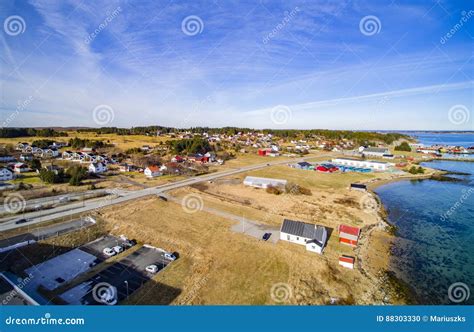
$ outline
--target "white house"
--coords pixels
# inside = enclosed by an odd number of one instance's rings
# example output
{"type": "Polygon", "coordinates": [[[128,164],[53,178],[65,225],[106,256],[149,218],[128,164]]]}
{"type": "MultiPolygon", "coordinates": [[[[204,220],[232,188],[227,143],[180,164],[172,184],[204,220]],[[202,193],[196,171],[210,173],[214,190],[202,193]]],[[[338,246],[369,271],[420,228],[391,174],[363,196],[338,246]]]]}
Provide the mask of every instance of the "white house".
{"type": "Polygon", "coordinates": [[[18,163],[14,164],[14,172],[18,173],[29,172],[31,169],[26,164],[22,163],[18,163]]]}
{"type": "Polygon", "coordinates": [[[370,147],[362,149],[361,153],[366,156],[381,157],[382,157],[385,155],[389,155],[390,153],[389,149],[387,148],[383,148],[370,147]]]}
{"type": "Polygon", "coordinates": [[[163,175],[162,174],[162,173],[159,166],[154,165],[152,166],[147,167],[144,171],[145,176],[151,178],[159,176],[163,175]]]}
{"type": "Polygon", "coordinates": [[[328,237],[326,228],[323,226],[306,223],[300,221],[296,221],[285,219],[281,227],[280,232],[280,240],[286,241],[306,246],[306,250],[322,254],[324,247],[326,246],[327,238],[328,237]]]}
{"type": "Polygon", "coordinates": [[[338,165],[355,167],[362,168],[369,168],[375,170],[381,171],[385,171],[389,168],[390,168],[392,164],[384,162],[378,161],[363,160],[348,158],[334,158],[336,159],[332,159],[332,163],[338,165]]]}
{"type": "Polygon", "coordinates": [[[98,174],[107,171],[107,167],[105,164],[101,163],[91,163],[88,168],[89,172],[92,173],[98,174]]]}
{"type": "Polygon", "coordinates": [[[0,181],[5,181],[12,180],[13,178],[13,172],[9,169],[5,167],[1,167],[3,168],[0,168],[0,181]]]}
{"type": "Polygon", "coordinates": [[[277,179],[248,176],[244,179],[243,183],[244,185],[249,186],[266,189],[266,188],[271,187],[285,187],[287,183],[287,180],[277,179]]]}

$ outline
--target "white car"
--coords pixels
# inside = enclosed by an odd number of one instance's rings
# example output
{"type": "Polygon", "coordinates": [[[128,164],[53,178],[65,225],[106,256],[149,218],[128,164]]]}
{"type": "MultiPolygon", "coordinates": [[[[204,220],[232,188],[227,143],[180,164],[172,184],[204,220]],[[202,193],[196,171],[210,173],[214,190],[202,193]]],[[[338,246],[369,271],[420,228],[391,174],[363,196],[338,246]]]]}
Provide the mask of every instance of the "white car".
{"type": "Polygon", "coordinates": [[[103,249],[103,254],[109,257],[113,256],[117,253],[113,250],[115,249],[109,248],[108,247],[103,249]]]}
{"type": "Polygon", "coordinates": [[[115,246],[112,248],[115,252],[115,253],[119,254],[119,253],[123,252],[124,248],[123,250],[123,247],[119,246],[115,246]]]}
{"type": "Polygon", "coordinates": [[[176,260],[176,256],[171,253],[165,253],[164,256],[165,259],[173,261],[176,260]]]}
{"type": "Polygon", "coordinates": [[[158,272],[158,266],[153,264],[154,265],[150,265],[146,267],[146,271],[150,273],[154,274],[158,272]]]}

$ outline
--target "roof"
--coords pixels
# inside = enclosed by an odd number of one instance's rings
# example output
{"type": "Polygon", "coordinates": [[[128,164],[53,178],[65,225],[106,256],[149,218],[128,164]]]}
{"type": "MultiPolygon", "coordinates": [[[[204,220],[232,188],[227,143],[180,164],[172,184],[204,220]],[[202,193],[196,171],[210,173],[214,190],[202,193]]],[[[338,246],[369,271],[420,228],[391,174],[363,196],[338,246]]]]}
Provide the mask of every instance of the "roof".
{"type": "Polygon", "coordinates": [[[342,224],[339,227],[339,231],[340,233],[344,233],[356,236],[358,237],[360,233],[360,228],[355,227],[342,224]]]}
{"type": "Polygon", "coordinates": [[[248,176],[244,179],[244,183],[258,183],[270,185],[276,185],[274,184],[281,185],[286,185],[287,181],[287,180],[280,179],[266,178],[258,177],[248,176]]]}
{"type": "Polygon", "coordinates": [[[149,166],[146,168],[153,172],[158,172],[160,171],[160,167],[156,165],[151,165],[153,166],[149,166]]]}
{"type": "Polygon", "coordinates": [[[355,258],[351,256],[343,255],[339,258],[339,261],[353,264],[355,260],[355,258]]]}
{"type": "Polygon", "coordinates": [[[319,244],[323,244],[326,242],[327,234],[327,230],[323,226],[311,224],[299,221],[290,220],[285,218],[281,227],[281,232],[282,232],[314,240],[319,244]]]}
{"type": "Polygon", "coordinates": [[[372,147],[368,147],[363,150],[363,152],[369,152],[384,153],[390,149],[386,148],[380,148],[372,147]]]}
{"type": "Polygon", "coordinates": [[[296,164],[300,165],[298,166],[305,167],[309,167],[313,165],[307,162],[300,162],[296,164]]]}
{"type": "Polygon", "coordinates": [[[364,184],[351,183],[351,185],[350,186],[354,188],[360,188],[365,189],[368,187],[364,184]]]}

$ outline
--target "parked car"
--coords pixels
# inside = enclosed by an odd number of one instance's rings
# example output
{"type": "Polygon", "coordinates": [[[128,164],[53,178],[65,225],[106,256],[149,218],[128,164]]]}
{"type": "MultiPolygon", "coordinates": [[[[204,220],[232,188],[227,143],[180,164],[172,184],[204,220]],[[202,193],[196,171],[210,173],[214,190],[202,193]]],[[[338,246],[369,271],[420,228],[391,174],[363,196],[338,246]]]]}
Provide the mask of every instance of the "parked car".
{"type": "Polygon", "coordinates": [[[148,272],[154,274],[158,272],[158,266],[153,264],[148,266],[147,265],[146,270],[148,272]]]}
{"type": "Polygon", "coordinates": [[[265,233],[262,237],[263,240],[266,241],[271,238],[272,233],[265,233]]]}
{"type": "Polygon", "coordinates": [[[64,203],[69,201],[69,197],[68,196],[64,196],[59,198],[59,203],[64,203]]]}
{"type": "Polygon", "coordinates": [[[118,245],[116,247],[115,245],[112,249],[118,254],[124,251],[123,247],[118,245]]]}
{"type": "Polygon", "coordinates": [[[34,206],[34,210],[36,210],[37,211],[42,209],[43,207],[43,205],[42,204],[38,204],[34,206]]]}
{"type": "Polygon", "coordinates": [[[133,239],[132,240],[128,240],[128,239],[124,241],[122,245],[123,248],[130,248],[137,244],[137,241],[133,239]]]}
{"type": "Polygon", "coordinates": [[[173,261],[177,259],[178,258],[174,255],[176,254],[170,253],[165,253],[164,256],[165,259],[173,261]]]}
{"type": "Polygon", "coordinates": [[[109,257],[114,256],[116,253],[114,249],[110,248],[106,247],[108,248],[104,248],[103,250],[103,254],[109,257]]]}

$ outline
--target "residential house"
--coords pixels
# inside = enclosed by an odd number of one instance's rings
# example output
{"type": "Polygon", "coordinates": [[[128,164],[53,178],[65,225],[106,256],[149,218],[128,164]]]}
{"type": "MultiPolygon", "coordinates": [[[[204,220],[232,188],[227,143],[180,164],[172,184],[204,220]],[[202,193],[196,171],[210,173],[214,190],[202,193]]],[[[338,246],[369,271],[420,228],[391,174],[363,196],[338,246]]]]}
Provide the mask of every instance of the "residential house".
{"type": "Polygon", "coordinates": [[[306,170],[310,170],[314,169],[314,165],[311,164],[307,162],[300,162],[293,165],[294,168],[306,170]]]}
{"type": "Polygon", "coordinates": [[[88,168],[88,169],[90,173],[99,174],[107,171],[107,167],[104,163],[98,162],[96,163],[91,163],[88,168]]]}
{"type": "Polygon", "coordinates": [[[33,154],[29,153],[23,153],[25,154],[21,154],[19,159],[22,161],[30,161],[34,159],[34,158],[33,154]]]}
{"type": "Polygon", "coordinates": [[[123,163],[119,165],[119,171],[122,172],[131,172],[136,170],[136,166],[130,164],[124,163],[123,163]]]}
{"type": "Polygon", "coordinates": [[[306,250],[322,254],[323,250],[326,245],[327,240],[328,236],[326,228],[324,226],[311,224],[299,221],[295,221],[287,219],[285,219],[282,224],[280,231],[280,240],[286,241],[306,246],[306,250]]]}
{"type": "Polygon", "coordinates": [[[177,162],[179,163],[184,161],[185,159],[182,157],[178,155],[177,155],[170,160],[173,162],[177,162]]]}
{"type": "Polygon", "coordinates": [[[195,162],[207,163],[209,161],[209,157],[204,156],[206,155],[198,154],[193,154],[191,155],[190,155],[186,158],[190,161],[195,162]]]}
{"type": "Polygon", "coordinates": [[[148,166],[144,171],[145,176],[150,178],[157,177],[162,175],[162,172],[160,171],[160,167],[156,165],[151,165],[153,166],[148,166]]]}
{"type": "Polygon", "coordinates": [[[385,155],[389,155],[390,154],[390,150],[387,148],[367,147],[369,148],[363,148],[361,152],[363,156],[382,157],[385,155]]]}

